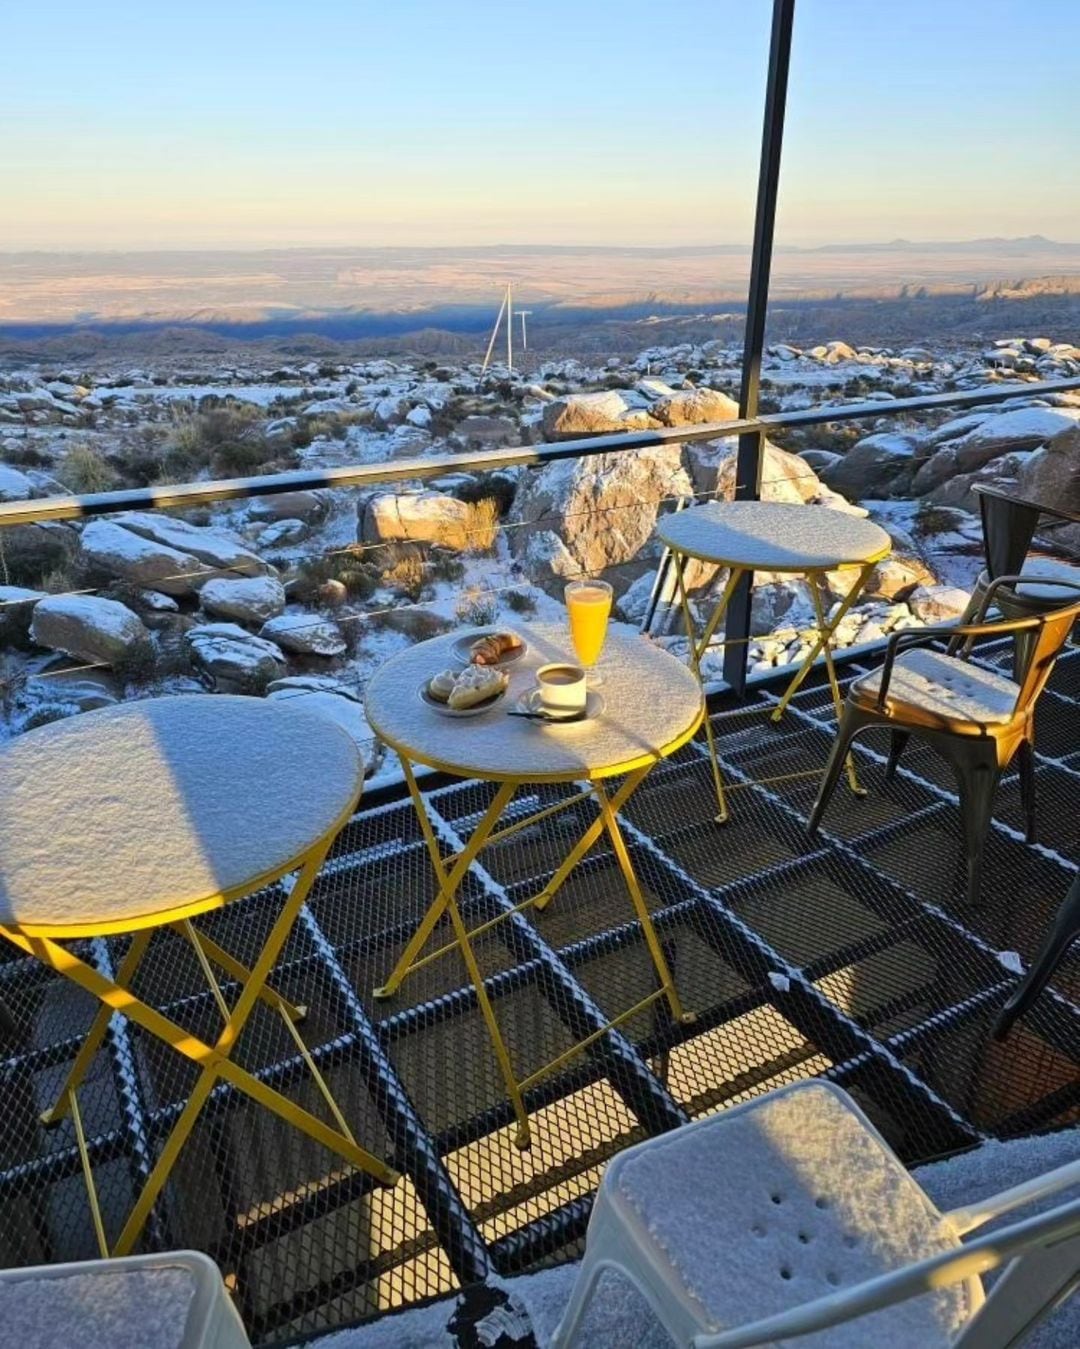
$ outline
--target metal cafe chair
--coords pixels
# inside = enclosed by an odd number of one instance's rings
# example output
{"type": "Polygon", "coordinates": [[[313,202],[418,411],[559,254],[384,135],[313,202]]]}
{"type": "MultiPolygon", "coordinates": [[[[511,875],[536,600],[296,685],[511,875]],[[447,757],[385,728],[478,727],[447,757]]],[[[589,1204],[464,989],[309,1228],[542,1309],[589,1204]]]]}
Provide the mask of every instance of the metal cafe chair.
{"type": "MultiPolygon", "coordinates": [[[[1016,574],[997,577],[986,587],[975,623],[901,631],[889,637],[883,667],[853,682],[807,830],[815,835],[843,768],[852,740],[873,725],[892,731],[886,779],[891,778],[910,735],[917,734],[951,765],[956,775],[964,833],[969,903],[978,899],[984,846],[999,778],[1017,757],[1027,841],[1035,842],[1034,706],[1080,612],[1080,600],[1038,615],[985,623],[983,616],[1002,591],[1014,590],[1021,578],[1016,574]],[[1007,635],[1029,637],[1017,679],[971,664],[968,650],[960,656],[921,648],[949,639],[1007,635]]],[[[1080,583],[1040,577],[1038,582],[1080,596],[1080,583]]]]}
{"type": "MultiPolygon", "coordinates": [[[[977,578],[968,607],[959,622],[963,626],[985,611],[983,601],[992,582],[1000,578],[1017,577],[1016,583],[998,588],[994,604],[1006,619],[1022,618],[1051,611],[1061,604],[1061,592],[1051,581],[1080,582],[1080,567],[1045,557],[1027,557],[1040,519],[1045,516],[1059,522],[1074,523],[1080,521],[1080,514],[1051,505],[1029,501],[988,485],[976,485],[973,489],[979,499],[986,566],[977,578]]],[[[1024,667],[1033,634],[1016,634],[1014,674],[1024,667]]],[[[969,638],[965,645],[970,650],[969,638]]]]}
{"type": "Polygon", "coordinates": [[[1000,1041],[1006,1038],[1015,1022],[1031,1008],[1052,978],[1059,964],[1074,940],[1080,939],[1080,874],[1078,872],[1044,939],[1041,947],[1025,977],[1002,1008],[994,1027],[993,1037],[1000,1041]]]}
{"type": "Polygon", "coordinates": [[[744,1349],[804,1343],[841,1349],[879,1345],[902,1349],[1010,1349],[1080,1285],[1080,1198],[1062,1193],[1080,1185],[1080,1161],[1075,1161],[963,1208],[940,1212],[849,1095],[834,1084],[811,1080],[780,1089],[627,1149],[608,1163],[590,1218],[585,1255],[568,1305],[551,1341],[551,1349],[572,1349],[589,1344],[585,1315],[602,1275],[612,1271],[637,1289],[679,1349],[744,1349]],[[1058,1194],[1064,1203],[963,1241],[993,1219],[1058,1194]],[[979,1275],[1007,1266],[988,1294],[979,1275]]]}

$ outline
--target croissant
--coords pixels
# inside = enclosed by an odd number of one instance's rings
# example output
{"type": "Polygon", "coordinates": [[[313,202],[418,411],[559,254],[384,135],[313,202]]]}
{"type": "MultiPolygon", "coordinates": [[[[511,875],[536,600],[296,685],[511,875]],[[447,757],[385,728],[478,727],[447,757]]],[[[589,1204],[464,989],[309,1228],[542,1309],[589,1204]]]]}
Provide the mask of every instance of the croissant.
{"type": "Polygon", "coordinates": [[[490,634],[474,643],[471,648],[471,660],[474,665],[488,666],[497,664],[505,657],[521,646],[521,641],[515,634],[503,631],[490,634]]]}

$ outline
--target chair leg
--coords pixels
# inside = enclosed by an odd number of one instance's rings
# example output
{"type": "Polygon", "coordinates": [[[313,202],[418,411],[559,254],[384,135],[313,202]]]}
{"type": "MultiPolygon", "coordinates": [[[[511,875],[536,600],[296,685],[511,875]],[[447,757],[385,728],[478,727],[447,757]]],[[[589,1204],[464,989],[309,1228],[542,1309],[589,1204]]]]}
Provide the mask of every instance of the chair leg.
{"type": "Polygon", "coordinates": [[[807,832],[812,836],[817,833],[825,810],[843,772],[848,752],[854,736],[866,723],[863,717],[848,703],[843,711],[819,791],[807,823],[807,832]]]}
{"type": "Polygon", "coordinates": [[[606,1266],[601,1260],[590,1260],[586,1253],[567,1306],[550,1340],[550,1349],[573,1349],[578,1340],[578,1334],[597,1284],[606,1266]]]}
{"type": "Polygon", "coordinates": [[[1020,784],[1021,799],[1025,822],[1025,841],[1029,844],[1037,843],[1036,798],[1036,788],[1034,747],[1030,741],[1026,740],[1019,745],[1017,752],[1017,761],[1020,784]]]}
{"type": "Polygon", "coordinates": [[[992,817],[993,803],[1001,771],[997,763],[995,751],[979,742],[957,745],[951,757],[958,782],[965,850],[968,904],[974,905],[978,902],[986,838],[992,817]]]}
{"type": "Polygon", "coordinates": [[[1023,980],[1003,1007],[994,1026],[993,1037],[999,1041],[1005,1039],[1016,1020],[1025,1015],[1041,994],[1052,977],[1061,959],[1074,940],[1080,937],[1080,874],[1074,881],[1045,938],[1037,956],[1023,980]]]}
{"type": "Polygon", "coordinates": [[[910,738],[910,732],[896,730],[891,733],[890,740],[890,746],[885,773],[885,782],[891,782],[894,778],[899,761],[910,738]]]}

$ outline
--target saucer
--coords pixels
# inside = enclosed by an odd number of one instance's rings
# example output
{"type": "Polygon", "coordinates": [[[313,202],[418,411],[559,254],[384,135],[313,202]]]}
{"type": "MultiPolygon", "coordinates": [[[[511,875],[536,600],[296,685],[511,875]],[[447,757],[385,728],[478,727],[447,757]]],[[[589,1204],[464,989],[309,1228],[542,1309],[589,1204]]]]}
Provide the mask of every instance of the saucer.
{"type": "Polygon", "coordinates": [[[558,725],[560,721],[565,721],[569,725],[577,725],[596,718],[604,712],[605,702],[602,693],[594,689],[587,689],[585,713],[584,718],[577,718],[576,713],[570,713],[563,717],[542,706],[540,699],[540,689],[535,686],[519,696],[516,705],[517,710],[530,713],[544,712],[550,720],[536,724],[558,725]]]}

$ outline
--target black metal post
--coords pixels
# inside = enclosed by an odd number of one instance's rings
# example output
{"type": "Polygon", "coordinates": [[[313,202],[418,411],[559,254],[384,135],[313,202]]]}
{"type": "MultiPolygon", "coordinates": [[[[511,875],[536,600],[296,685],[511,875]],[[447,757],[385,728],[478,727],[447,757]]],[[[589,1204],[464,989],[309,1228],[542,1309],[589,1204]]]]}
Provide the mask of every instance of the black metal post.
{"type": "MultiPolygon", "coordinates": [[[[774,0],[752,257],[739,404],[739,418],[754,418],[757,414],[785,113],[795,0],[774,0]]],[[[752,575],[747,574],[735,591],[725,617],[724,679],[740,697],[746,689],[752,575]]],[[[765,433],[753,430],[738,437],[735,499],[756,500],[759,495],[765,433]]]]}

